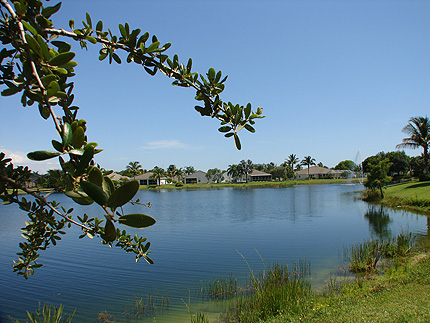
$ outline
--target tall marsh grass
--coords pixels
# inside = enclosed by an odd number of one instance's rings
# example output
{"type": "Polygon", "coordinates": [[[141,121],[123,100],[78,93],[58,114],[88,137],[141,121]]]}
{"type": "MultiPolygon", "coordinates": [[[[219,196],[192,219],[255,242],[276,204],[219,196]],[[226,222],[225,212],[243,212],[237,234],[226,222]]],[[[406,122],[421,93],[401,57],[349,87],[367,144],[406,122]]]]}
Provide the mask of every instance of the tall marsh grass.
{"type": "Polygon", "coordinates": [[[384,240],[372,240],[352,245],[344,249],[345,258],[347,261],[349,270],[354,273],[367,273],[373,271],[375,271],[379,261],[383,258],[389,259],[399,257],[403,257],[412,250],[415,242],[415,237],[410,233],[400,233],[397,237],[384,240]]]}
{"type": "MultiPolygon", "coordinates": [[[[26,311],[28,318],[25,322],[32,323],[71,323],[76,310],[72,314],[68,315],[63,313],[64,309],[62,303],[58,307],[50,304],[44,304],[41,308],[40,304],[38,309],[36,309],[34,313],[26,311]]],[[[19,323],[19,321],[15,319],[14,323],[19,323]]]]}
{"type": "Polygon", "coordinates": [[[213,282],[209,283],[202,291],[206,291],[206,296],[213,300],[226,300],[225,307],[225,311],[221,318],[225,322],[234,322],[253,323],[276,315],[287,310],[291,310],[295,313],[300,312],[304,307],[307,296],[311,294],[311,285],[308,279],[310,272],[310,265],[305,262],[301,262],[290,267],[287,265],[274,264],[267,270],[260,274],[256,274],[250,269],[249,280],[243,287],[238,287],[236,280],[231,277],[226,279],[218,278],[213,282]]]}

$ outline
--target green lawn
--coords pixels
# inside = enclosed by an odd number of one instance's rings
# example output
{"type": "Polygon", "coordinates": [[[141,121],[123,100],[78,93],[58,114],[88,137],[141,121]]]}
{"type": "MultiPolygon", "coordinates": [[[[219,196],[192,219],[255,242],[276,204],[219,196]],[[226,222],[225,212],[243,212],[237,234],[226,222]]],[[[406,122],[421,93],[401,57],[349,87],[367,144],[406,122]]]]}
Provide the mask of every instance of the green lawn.
{"type": "Polygon", "coordinates": [[[385,197],[382,201],[382,204],[389,206],[393,208],[401,208],[423,214],[427,214],[430,215],[430,182],[426,182],[410,181],[412,182],[401,183],[388,186],[385,191],[385,197]]]}
{"type": "Polygon", "coordinates": [[[401,183],[388,186],[386,189],[385,194],[389,197],[395,197],[409,199],[430,200],[430,182],[421,182],[413,181],[411,182],[401,183]]]}

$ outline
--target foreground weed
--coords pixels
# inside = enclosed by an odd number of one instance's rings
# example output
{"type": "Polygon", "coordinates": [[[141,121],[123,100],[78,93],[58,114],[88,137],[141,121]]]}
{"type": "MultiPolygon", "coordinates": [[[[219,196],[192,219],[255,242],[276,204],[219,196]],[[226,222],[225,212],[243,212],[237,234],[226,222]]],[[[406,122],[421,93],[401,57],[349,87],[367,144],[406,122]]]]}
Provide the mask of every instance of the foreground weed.
{"type": "Polygon", "coordinates": [[[169,298],[168,293],[164,294],[160,292],[154,296],[150,293],[144,297],[140,297],[135,295],[134,299],[129,302],[129,307],[126,311],[125,314],[127,318],[133,318],[139,319],[140,317],[149,316],[159,311],[162,311],[169,308],[169,298]]]}
{"type": "Polygon", "coordinates": [[[237,284],[237,279],[231,276],[228,278],[222,278],[224,277],[217,278],[210,282],[205,286],[202,289],[203,296],[215,301],[229,299],[236,296],[239,291],[237,284]]]}
{"type": "Polygon", "coordinates": [[[397,237],[386,240],[372,240],[357,244],[354,244],[344,249],[345,258],[348,262],[348,267],[351,272],[356,273],[366,273],[375,271],[378,263],[381,258],[394,259],[405,256],[413,249],[415,242],[415,236],[410,233],[400,233],[397,237]]]}
{"type": "Polygon", "coordinates": [[[309,274],[309,264],[301,263],[289,270],[288,266],[284,265],[275,264],[266,272],[259,275],[251,274],[250,277],[251,282],[249,288],[239,296],[231,300],[228,306],[224,319],[228,322],[239,322],[250,323],[257,322],[278,315],[287,310],[295,313],[299,313],[304,309],[309,295],[311,295],[311,287],[310,282],[306,279],[309,274]]]}
{"type": "Polygon", "coordinates": [[[207,318],[206,314],[199,312],[191,315],[190,316],[190,323],[209,323],[209,319],[207,318]]]}
{"type": "Polygon", "coordinates": [[[97,323],[112,323],[116,322],[115,317],[107,312],[108,311],[104,311],[98,314],[97,323]]]}
{"type": "MultiPolygon", "coordinates": [[[[62,303],[57,307],[53,305],[49,304],[45,304],[37,309],[36,309],[34,313],[28,312],[27,313],[28,318],[27,322],[34,323],[69,323],[71,322],[76,310],[68,316],[62,312],[64,309],[62,303]]],[[[14,323],[20,323],[17,319],[14,323]]]]}

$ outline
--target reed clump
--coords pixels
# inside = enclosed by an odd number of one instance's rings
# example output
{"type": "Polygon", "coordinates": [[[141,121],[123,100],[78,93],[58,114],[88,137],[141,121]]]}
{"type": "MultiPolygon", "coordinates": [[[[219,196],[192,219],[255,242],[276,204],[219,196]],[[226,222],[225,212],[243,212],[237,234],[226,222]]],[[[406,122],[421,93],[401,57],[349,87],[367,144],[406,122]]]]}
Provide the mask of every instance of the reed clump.
{"type": "Polygon", "coordinates": [[[257,275],[251,270],[248,283],[242,288],[237,288],[237,282],[231,278],[227,279],[217,279],[217,283],[212,283],[206,290],[212,293],[212,299],[228,298],[226,305],[226,309],[222,317],[223,322],[238,322],[251,323],[266,319],[286,311],[292,311],[296,313],[306,308],[305,304],[308,300],[308,296],[311,295],[311,285],[308,279],[310,272],[310,267],[308,263],[301,262],[291,267],[287,265],[275,264],[266,271],[257,275]]]}
{"type": "MultiPolygon", "coordinates": [[[[36,323],[71,323],[76,310],[70,315],[65,315],[63,305],[56,306],[51,304],[44,304],[42,307],[39,303],[39,308],[34,311],[36,312],[32,312],[26,311],[28,318],[25,322],[36,323]]],[[[17,320],[14,320],[14,323],[21,323],[17,320]]]]}
{"type": "Polygon", "coordinates": [[[347,261],[349,270],[354,273],[368,273],[376,270],[378,264],[381,259],[391,259],[399,257],[403,257],[412,250],[415,242],[415,237],[410,233],[400,233],[397,237],[386,240],[372,240],[361,243],[354,244],[349,247],[345,248],[345,258],[347,261]]]}

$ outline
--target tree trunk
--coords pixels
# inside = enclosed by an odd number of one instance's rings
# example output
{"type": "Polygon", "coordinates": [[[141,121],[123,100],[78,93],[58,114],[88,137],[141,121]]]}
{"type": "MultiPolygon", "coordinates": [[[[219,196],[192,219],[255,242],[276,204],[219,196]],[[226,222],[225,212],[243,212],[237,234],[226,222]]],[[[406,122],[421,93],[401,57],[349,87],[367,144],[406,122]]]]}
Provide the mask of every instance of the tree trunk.
{"type": "Polygon", "coordinates": [[[381,197],[383,200],[384,196],[382,186],[379,186],[381,197]]]}

